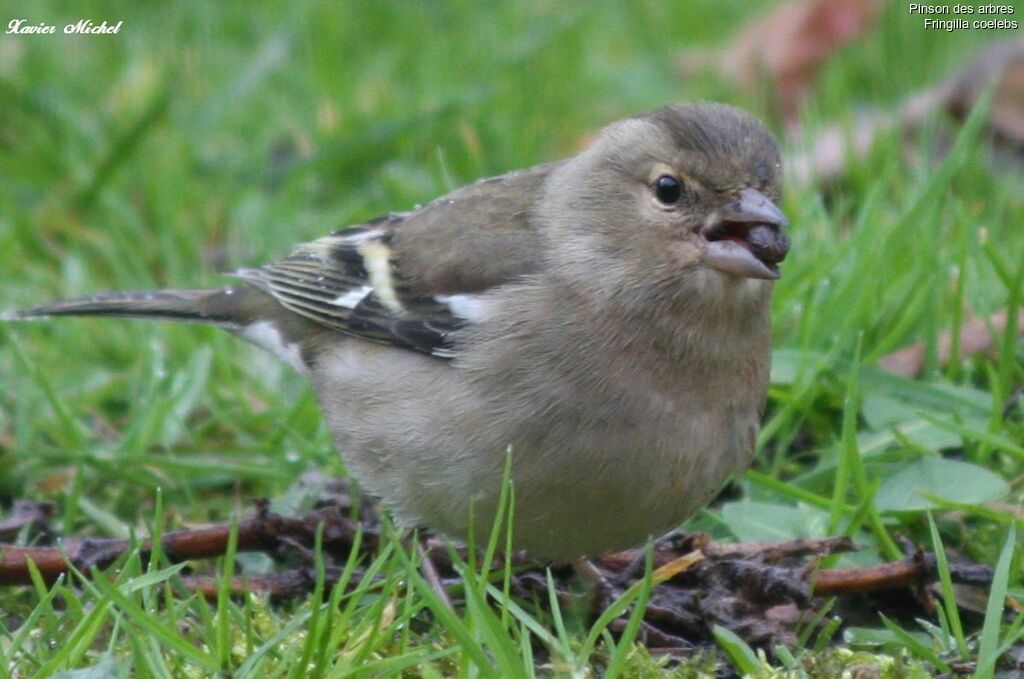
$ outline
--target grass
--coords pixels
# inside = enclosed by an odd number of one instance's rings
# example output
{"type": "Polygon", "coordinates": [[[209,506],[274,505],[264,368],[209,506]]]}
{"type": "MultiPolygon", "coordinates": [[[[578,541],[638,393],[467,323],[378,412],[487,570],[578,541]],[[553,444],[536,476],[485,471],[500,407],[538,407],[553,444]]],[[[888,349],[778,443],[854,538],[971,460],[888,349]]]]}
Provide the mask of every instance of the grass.
{"type": "MultiPolygon", "coordinates": [[[[715,98],[768,115],[764,97],[704,74],[681,81],[673,62],[682,47],[716,46],[757,7],[717,3],[290,3],[254,9],[238,3],[147,5],[82,1],[71,16],[63,3],[41,0],[29,11],[3,2],[1,15],[60,25],[84,17],[125,21],[118,36],[0,36],[0,262],[4,308],[109,289],[215,284],[219,272],[281,256],[292,243],[430,199],[465,182],[572,153],[602,122],[671,101],[715,98]]],[[[991,355],[938,365],[938,338],[971,314],[1020,313],[1024,275],[1020,168],[994,164],[980,109],[960,128],[938,117],[905,142],[888,134],[827,194],[791,183],[783,206],[793,225],[793,249],[776,293],[773,381],[755,468],[691,524],[723,538],[760,539],[846,532],[868,548],[850,558],[862,563],[896,557],[896,536],[938,543],[999,567],[988,609],[972,617],[946,592],[939,632],[879,618],[845,639],[890,671],[980,655],[979,674],[991,676],[996,656],[1019,637],[1023,623],[1002,618],[1003,594],[1020,595],[1020,511],[1024,437],[1020,404],[1003,416],[1003,405],[1024,379],[1018,339],[1004,332],[991,355]],[[916,340],[924,343],[929,362],[921,379],[896,378],[875,367],[879,356],[916,340]]],[[[303,471],[344,472],[306,384],[268,357],[215,329],[86,320],[0,326],[0,501],[21,497],[57,502],[56,529],[67,535],[151,534],[190,522],[227,519],[246,511],[251,497],[280,497],[303,471]]],[[[29,677],[96,665],[112,676],[192,676],[230,672],[243,676],[532,676],[535,644],[551,653],[549,675],[605,670],[624,676],[670,675],[638,647],[599,628],[583,629],[570,611],[548,619],[479,576],[481,566],[465,564],[467,610],[448,616],[420,579],[412,557],[395,541],[386,543],[365,578],[281,608],[260,599],[206,601],[185,594],[175,581],[181,567],[128,554],[112,577],[0,591],[0,671],[29,677]],[[369,586],[371,575],[390,584],[382,591],[369,586]]],[[[832,121],[848,124],[864,106],[895,107],[910,91],[933,83],[998,37],[997,31],[926,32],[898,3],[889,3],[875,29],[824,67],[803,116],[811,130],[832,121]]],[[[807,648],[786,650],[791,669],[823,674],[850,659],[807,640],[807,648]]],[[[739,667],[763,669],[764,660],[722,633],[723,646],[739,667]]],[[[219,575],[254,566],[225,559],[219,575]]]]}

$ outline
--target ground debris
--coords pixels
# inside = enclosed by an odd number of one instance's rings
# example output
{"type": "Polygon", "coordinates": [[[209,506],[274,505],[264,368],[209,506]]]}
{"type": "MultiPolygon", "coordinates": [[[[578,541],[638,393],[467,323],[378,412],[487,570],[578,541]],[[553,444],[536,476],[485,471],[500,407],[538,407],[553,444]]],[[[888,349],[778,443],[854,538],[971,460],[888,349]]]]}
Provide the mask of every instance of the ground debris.
{"type": "Polygon", "coordinates": [[[775,5],[739,28],[738,32],[719,49],[708,46],[684,51],[677,60],[680,73],[684,78],[703,71],[711,71],[749,91],[767,85],[771,92],[773,104],[786,122],[793,123],[798,117],[800,106],[805,100],[823,66],[847,44],[865,35],[877,22],[882,6],[878,0],[791,0],[775,5]]]}
{"type": "MultiPolygon", "coordinates": [[[[813,130],[792,129],[789,136],[793,147],[806,150],[787,157],[786,167],[798,183],[817,186],[826,191],[842,179],[852,165],[851,160],[864,160],[877,140],[895,130],[907,140],[938,113],[944,113],[961,124],[988,90],[992,89],[992,98],[987,108],[984,125],[992,142],[994,166],[1018,169],[1024,154],[1024,39],[1016,38],[997,42],[981,52],[967,64],[940,82],[910,95],[894,110],[877,109],[862,111],[852,123],[844,122],[813,130]]],[[[949,139],[936,147],[950,147],[949,139]]],[[[907,152],[912,154],[913,146],[907,143],[907,152]]]]}
{"type": "MultiPolygon", "coordinates": [[[[953,348],[955,343],[958,348],[957,360],[963,361],[975,355],[991,353],[997,348],[999,339],[1005,334],[1008,321],[1007,310],[1003,309],[996,312],[987,317],[975,317],[967,320],[956,330],[958,339],[954,343],[954,331],[945,331],[939,337],[937,362],[939,367],[946,367],[953,359],[953,348]]],[[[927,347],[924,342],[917,342],[883,356],[877,364],[891,374],[909,378],[920,376],[925,371],[927,347]]],[[[1017,316],[1018,336],[1024,336],[1024,313],[1017,316]]],[[[1005,417],[1015,404],[1010,398],[1003,410],[1005,417]]]]}
{"type": "MultiPolygon", "coordinates": [[[[898,588],[913,594],[904,598],[918,607],[910,615],[929,614],[930,591],[937,580],[934,555],[915,550],[904,560],[866,568],[819,569],[821,559],[856,549],[851,539],[842,537],[736,544],[716,542],[704,533],[667,535],[653,545],[652,556],[657,584],[652,590],[638,638],[652,654],[686,655],[711,643],[716,625],[730,630],[751,645],[769,649],[797,644],[797,630],[821,622],[828,597],[855,595],[869,597],[898,588]]],[[[263,551],[279,564],[273,573],[235,576],[230,587],[235,594],[264,593],[279,601],[308,595],[316,585],[316,566],[313,551],[319,533],[325,556],[325,574],[328,584],[338,581],[353,548],[369,557],[377,551],[383,529],[375,503],[354,497],[346,481],[308,477],[301,481],[307,512],[291,517],[273,512],[266,500],[255,501],[255,511],[237,523],[237,551],[263,551]]],[[[51,583],[74,568],[87,575],[114,564],[128,550],[139,549],[144,558],[152,551],[149,542],[133,545],[127,540],[68,537],[55,547],[0,543],[0,585],[30,584],[29,560],[35,563],[44,580],[51,583]]],[[[633,550],[597,558],[592,564],[611,586],[604,596],[594,596],[570,567],[550,566],[555,597],[561,606],[578,610],[591,600],[590,615],[597,616],[622,592],[644,579],[645,550],[633,550]]],[[[232,524],[217,524],[164,533],[160,545],[169,562],[191,561],[219,556],[227,552],[232,524]]],[[[511,589],[514,596],[549,605],[547,566],[513,554],[511,589]]],[[[452,593],[462,584],[445,541],[432,537],[419,543],[439,575],[439,584],[452,593]]],[[[47,519],[53,513],[41,505],[16,504],[11,518],[0,523],[0,528],[31,525],[37,534],[48,534],[47,519]]],[[[951,574],[962,590],[984,589],[991,580],[991,568],[954,560],[951,574]]],[[[185,570],[181,578],[186,589],[216,598],[221,577],[185,570]]],[[[613,632],[626,628],[628,612],[609,626],[613,632]]],[[[360,582],[361,571],[350,582],[360,582]]]]}
{"type": "Polygon", "coordinates": [[[54,538],[49,526],[49,521],[56,511],[56,506],[51,502],[36,502],[20,499],[13,502],[10,518],[0,522],[0,540],[6,541],[33,542],[48,543],[54,538]]]}

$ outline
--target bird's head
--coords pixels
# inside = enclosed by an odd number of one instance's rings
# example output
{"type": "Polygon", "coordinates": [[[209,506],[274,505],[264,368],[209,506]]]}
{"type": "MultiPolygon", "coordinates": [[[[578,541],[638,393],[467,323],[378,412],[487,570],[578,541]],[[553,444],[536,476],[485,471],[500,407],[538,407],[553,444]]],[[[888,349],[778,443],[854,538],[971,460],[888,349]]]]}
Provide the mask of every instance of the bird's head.
{"type": "Polygon", "coordinates": [[[586,270],[596,283],[603,280],[635,281],[665,291],[682,282],[725,289],[733,282],[753,279],[765,287],[764,281],[779,278],[779,266],[789,249],[785,217],[777,206],[781,193],[781,166],[779,150],[773,137],[756,118],[733,107],[711,104],[668,106],[609,125],[591,147],[558,168],[547,186],[543,210],[553,241],[554,258],[577,272],[586,270]]]}

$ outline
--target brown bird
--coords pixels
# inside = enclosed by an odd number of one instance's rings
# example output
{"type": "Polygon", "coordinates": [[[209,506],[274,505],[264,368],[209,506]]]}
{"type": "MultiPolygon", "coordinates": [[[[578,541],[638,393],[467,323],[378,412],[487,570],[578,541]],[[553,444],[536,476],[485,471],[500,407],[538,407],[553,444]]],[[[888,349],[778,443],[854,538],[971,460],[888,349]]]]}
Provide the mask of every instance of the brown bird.
{"type": "Polygon", "coordinates": [[[515,497],[512,544],[538,557],[562,561],[631,547],[674,527],[709,501],[731,473],[746,467],[752,458],[770,367],[770,293],[789,244],[779,208],[781,169],[777,143],[755,118],[729,106],[706,104],[669,106],[610,124],[590,147],[575,157],[477,182],[409,212],[397,213],[298,246],[285,259],[235,273],[240,283],[215,289],[115,293],[39,306],[15,316],[96,315],[169,319],[217,324],[275,353],[310,378],[347,468],[363,487],[379,496],[401,525],[426,526],[450,537],[483,539],[491,529],[508,454],[515,497]]]}

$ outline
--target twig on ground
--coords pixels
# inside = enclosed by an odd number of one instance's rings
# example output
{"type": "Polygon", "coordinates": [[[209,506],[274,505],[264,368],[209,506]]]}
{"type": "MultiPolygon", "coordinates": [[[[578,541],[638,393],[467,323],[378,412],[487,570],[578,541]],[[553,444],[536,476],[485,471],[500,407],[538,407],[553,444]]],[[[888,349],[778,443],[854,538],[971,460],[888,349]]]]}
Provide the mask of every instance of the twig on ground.
{"type": "MultiPolygon", "coordinates": [[[[710,640],[714,625],[726,626],[752,644],[768,646],[795,641],[794,626],[814,610],[823,598],[909,587],[922,594],[936,579],[935,556],[916,551],[902,561],[864,568],[818,569],[816,564],[827,556],[856,549],[849,538],[841,537],[735,544],[714,542],[705,534],[672,534],[655,543],[654,565],[663,580],[653,589],[639,638],[651,646],[681,650],[710,640]],[[686,559],[687,568],[665,566],[686,559]]],[[[262,551],[287,564],[277,573],[235,576],[228,585],[231,595],[265,594],[277,600],[298,598],[314,591],[317,577],[310,558],[320,528],[324,551],[326,592],[337,582],[360,533],[359,550],[370,558],[377,550],[381,532],[372,507],[364,506],[366,519],[355,519],[346,495],[338,493],[327,505],[298,517],[286,517],[270,511],[267,501],[257,501],[255,513],[238,522],[237,551],[262,551]]],[[[126,539],[68,539],[58,546],[0,545],[0,585],[30,584],[29,559],[34,563],[45,581],[52,583],[73,568],[89,575],[116,562],[133,547],[126,539]]],[[[222,524],[166,533],[160,542],[167,560],[176,563],[225,555],[232,524],[222,524]]],[[[544,566],[514,554],[511,591],[522,598],[534,598],[544,605],[550,600],[544,566]]],[[[419,546],[433,566],[432,584],[439,592],[454,591],[459,578],[445,543],[432,538],[419,546]]],[[[634,568],[642,549],[604,556],[595,563],[619,591],[634,585],[644,574],[634,568]]],[[[951,570],[955,583],[985,589],[992,576],[989,567],[952,561],[951,570]]],[[[579,590],[571,568],[551,568],[560,606],[578,605],[579,590]]],[[[186,589],[214,599],[222,586],[220,577],[185,572],[180,579],[186,589]]],[[[136,546],[146,558],[152,546],[144,540],[136,546]]],[[[612,625],[613,631],[625,624],[625,619],[612,625]]],[[[32,513],[22,508],[22,521],[32,513]]]]}

